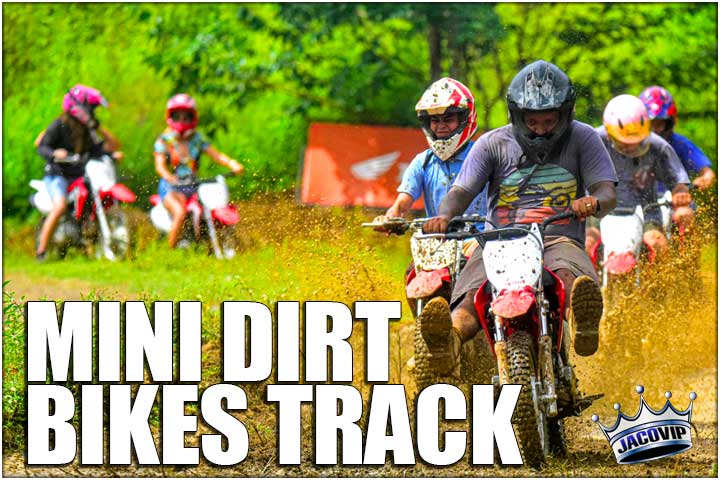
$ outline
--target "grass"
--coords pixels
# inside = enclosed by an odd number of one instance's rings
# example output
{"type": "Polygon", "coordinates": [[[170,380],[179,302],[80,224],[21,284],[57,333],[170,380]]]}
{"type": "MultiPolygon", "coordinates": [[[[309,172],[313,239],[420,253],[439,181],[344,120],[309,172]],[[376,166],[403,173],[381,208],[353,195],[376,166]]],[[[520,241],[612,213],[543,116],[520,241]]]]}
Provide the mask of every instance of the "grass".
{"type": "MultiPolygon", "coordinates": [[[[242,217],[237,233],[241,248],[235,259],[220,262],[199,250],[169,251],[147,225],[143,213],[133,216],[139,240],[132,259],[115,263],[75,254],[64,261],[35,263],[32,253],[32,224],[12,220],[4,221],[4,280],[11,282],[4,285],[3,382],[4,447],[11,451],[22,450],[24,439],[24,340],[23,300],[14,294],[13,281],[22,277],[35,283],[58,282],[64,287],[79,289],[80,297],[90,300],[198,300],[203,302],[203,378],[201,389],[220,380],[221,351],[219,339],[220,303],[225,300],[248,300],[271,304],[283,300],[333,300],[351,305],[355,300],[396,300],[404,298],[402,275],[410,259],[407,237],[388,237],[360,228],[360,223],[370,219],[375,213],[356,209],[300,207],[285,199],[263,198],[239,205],[242,217]]],[[[681,320],[683,328],[692,331],[708,322],[708,305],[672,303],[668,299],[682,296],[660,288],[658,306],[651,311],[649,307],[625,318],[643,320],[654,336],[660,330],[676,336],[675,322],[681,320]]],[[[609,350],[580,363],[583,390],[587,393],[606,392],[606,398],[596,404],[598,413],[608,414],[613,401],[636,402],[633,386],[617,385],[616,375],[608,375],[608,368],[619,368],[622,362],[602,360],[614,352],[609,350]]],[[[262,401],[263,384],[244,385],[251,409],[243,414],[257,452],[272,452],[275,439],[275,411],[262,401]]],[[[391,332],[391,383],[409,383],[408,390],[413,390],[411,377],[403,366],[412,353],[412,316],[403,301],[403,319],[394,325],[391,332]]],[[[682,398],[688,388],[699,388],[695,377],[686,380],[693,385],[677,384],[681,380],[666,364],[640,367],[633,363],[635,369],[651,377],[646,383],[649,399],[657,403],[665,389],[673,389],[682,398]]],[[[715,291],[717,251],[714,231],[706,240],[700,257],[702,276],[715,291]]],[[[363,384],[363,328],[357,328],[351,339],[357,356],[354,360],[356,386],[366,394],[368,386],[363,384]]],[[[706,364],[679,347],[666,352],[666,363],[684,368],[706,364]]],[[[687,340],[702,358],[716,352],[715,335],[698,335],[687,340]]],[[[566,471],[570,475],[578,475],[578,464],[571,462],[566,471]]],[[[710,381],[707,391],[717,386],[710,381]]],[[[705,394],[703,402],[711,400],[705,394]]]]}
{"type": "MultiPolygon", "coordinates": [[[[402,275],[410,259],[407,237],[388,237],[360,228],[360,223],[371,219],[374,213],[355,209],[304,208],[287,201],[269,199],[239,208],[245,213],[237,231],[241,252],[231,260],[220,261],[206,255],[203,247],[184,250],[170,250],[145,223],[145,217],[135,212],[130,215],[141,238],[130,260],[115,263],[86,257],[80,252],[71,252],[64,261],[35,262],[33,254],[34,221],[21,222],[11,219],[4,223],[4,290],[5,326],[4,330],[5,364],[3,411],[6,426],[15,425],[20,433],[5,437],[4,446],[11,450],[22,449],[24,413],[24,322],[21,308],[24,300],[14,298],[13,278],[23,277],[27,283],[40,285],[51,280],[76,291],[84,300],[142,300],[149,304],[154,301],[201,301],[203,305],[203,378],[200,388],[221,382],[220,315],[221,301],[240,300],[263,302],[272,308],[276,301],[333,300],[349,305],[358,300],[395,300],[403,298],[402,275]]],[[[270,441],[274,435],[272,428],[263,428],[274,415],[259,397],[251,403],[257,406],[257,416],[248,420],[257,434],[270,441]]],[[[262,385],[248,386],[248,396],[260,396],[262,385]]],[[[361,342],[362,329],[358,329],[352,340],[361,342]]],[[[410,311],[405,311],[405,321],[411,318],[410,311]]],[[[49,293],[50,300],[63,301],[49,293]]],[[[361,367],[364,362],[356,360],[355,365],[361,367]]],[[[29,300],[44,299],[30,296],[29,300]]]]}
{"type": "Polygon", "coordinates": [[[22,309],[24,298],[16,299],[14,293],[5,289],[7,282],[3,282],[3,385],[2,404],[3,420],[3,443],[7,449],[20,449],[24,444],[24,424],[26,419],[24,404],[25,380],[25,334],[24,317],[22,309]]]}

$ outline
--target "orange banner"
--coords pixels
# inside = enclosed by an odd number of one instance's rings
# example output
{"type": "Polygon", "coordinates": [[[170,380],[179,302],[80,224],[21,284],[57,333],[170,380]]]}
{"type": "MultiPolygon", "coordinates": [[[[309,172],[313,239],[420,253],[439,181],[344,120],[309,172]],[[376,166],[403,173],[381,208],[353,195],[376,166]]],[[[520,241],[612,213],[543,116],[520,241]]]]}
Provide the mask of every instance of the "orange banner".
{"type": "MultiPolygon", "coordinates": [[[[391,206],[397,196],[397,190],[405,170],[416,154],[427,149],[427,143],[421,128],[409,128],[322,123],[312,123],[309,128],[308,143],[304,157],[300,200],[307,204],[352,206],[356,205],[384,208],[391,206]]],[[[412,209],[423,210],[423,204],[421,198],[413,205],[412,209]]]]}

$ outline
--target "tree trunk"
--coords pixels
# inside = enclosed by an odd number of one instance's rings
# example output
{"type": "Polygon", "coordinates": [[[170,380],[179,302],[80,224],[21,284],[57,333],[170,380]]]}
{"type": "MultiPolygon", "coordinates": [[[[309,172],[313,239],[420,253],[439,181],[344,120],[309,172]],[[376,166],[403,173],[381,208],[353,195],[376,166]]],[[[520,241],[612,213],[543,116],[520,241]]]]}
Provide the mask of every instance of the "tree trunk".
{"type": "Polygon", "coordinates": [[[430,21],[428,28],[428,41],[430,57],[430,72],[431,82],[432,82],[440,78],[441,74],[441,34],[436,22],[430,21]]]}

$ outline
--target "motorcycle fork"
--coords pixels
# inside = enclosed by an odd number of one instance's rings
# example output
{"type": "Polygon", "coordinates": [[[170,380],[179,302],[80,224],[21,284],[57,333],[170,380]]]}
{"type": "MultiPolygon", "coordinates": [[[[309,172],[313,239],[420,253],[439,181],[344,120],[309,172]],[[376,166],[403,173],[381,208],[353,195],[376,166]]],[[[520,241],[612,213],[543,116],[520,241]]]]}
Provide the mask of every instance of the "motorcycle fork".
{"type": "Polygon", "coordinates": [[[203,209],[203,215],[208,229],[208,233],[214,253],[216,258],[220,259],[224,258],[223,252],[220,247],[213,219],[212,218],[211,213],[208,208],[204,206],[203,209]]]}
{"type": "Polygon", "coordinates": [[[498,315],[494,315],[494,331],[495,343],[494,345],[497,363],[499,382],[500,385],[510,384],[510,380],[509,373],[506,348],[507,345],[505,335],[504,327],[505,319],[498,315]]]}
{"type": "Polygon", "coordinates": [[[95,204],[95,212],[101,233],[103,251],[105,256],[109,260],[115,260],[115,256],[110,246],[110,235],[111,235],[101,198],[98,191],[93,191],[93,200],[95,204]]]}
{"type": "Polygon", "coordinates": [[[548,323],[549,303],[545,298],[542,284],[538,287],[537,305],[539,314],[540,327],[538,343],[539,371],[542,382],[542,394],[540,399],[546,406],[546,412],[549,417],[554,417],[558,415],[557,397],[554,372],[552,358],[552,338],[548,323]]]}

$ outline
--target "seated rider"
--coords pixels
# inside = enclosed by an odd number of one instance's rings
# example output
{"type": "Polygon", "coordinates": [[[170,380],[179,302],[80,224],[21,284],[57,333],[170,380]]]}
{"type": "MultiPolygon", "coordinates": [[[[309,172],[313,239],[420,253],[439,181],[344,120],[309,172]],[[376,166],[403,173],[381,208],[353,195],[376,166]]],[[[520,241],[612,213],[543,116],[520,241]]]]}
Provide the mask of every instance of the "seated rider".
{"type": "MultiPolygon", "coordinates": [[[[487,185],[489,217],[496,226],[537,222],[571,208],[576,218],[548,225],[545,238],[544,265],[563,281],[572,321],[575,352],[582,356],[590,356],[598,349],[598,329],[603,309],[603,302],[594,267],[583,248],[585,217],[614,209],[616,176],[606,149],[592,127],[574,120],[575,89],[566,74],[555,65],[540,60],[523,67],[510,84],[506,98],[512,123],[483,134],[472,148],[455,183],[441,204],[439,215],[426,223],[424,230],[429,233],[444,233],[452,217],[462,213],[476,195],[487,185]]],[[[481,250],[478,246],[459,277],[451,299],[452,312],[444,299],[437,298],[428,303],[419,319],[421,333],[432,355],[433,369],[436,375],[458,375],[461,344],[476,335],[480,328],[480,321],[474,305],[475,294],[486,278],[481,250]]]]}
{"type": "MultiPolygon", "coordinates": [[[[472,138],[477,130],[476,112],[473,95],[465,85],[453,78],[442,78],[434,83],[425,91],[415,107],[422,128],[426,136],[429,148],[417,154],[405,171],[394,203],[385,214],[374,218],[375,223],[385,222],[388,218],[404,217],[418,198],[423,197],[427,217],[437,216],[439,206],[458,174],[474,142],[472,138]]],[[[472,202],[464,214],[477,214],[484,216],[486,212],[486,194],[484,189],[472,202]]],[[[464,249],[467,256],[477,242],[465,242],[464,249]]],[[[414,299],[408,299],[412,312],[416,313],[415,303],[414,299]]],[[[415,268],[412,261],[406,272],[405,277],[415,268]]],[[[383,227],[376,227],[376,231],[388,231],[383,227]]],[[[477,226],[482,229],[483,224],[477,226]]]]}
{"type": "MultiPolygon", "coordinates": [[[[689,175],[694,177],[692,182],[694,186],[701,190],[707,189],[715,183],[716,177],[712,167],[712,163],[702,150],[686,137],[673,131],[677,123],[677,108],[672,96],[665,88],[658,86],[652,86],[647,88],[639,95],[646,107],[651,121],[651,128],[653,132],[659,135],[672,146],[689,175]]],[[[660,184],[657,189],[661,195],[666,191],[664,185],[660,184]]]]}
{"type": "Polygon", "coordinates": [[[62,104],[63,114],[49,125],[35,140],[37,151],[46,161],[43,181],[52,200],[52,209],[44,221],[40,233],[36,253],[37,260],[42,261],[46,258],[47,246],[67,206],[68,187],[78,178],[84,175],[85,161],[91,157],[99,157],[105,153],[109,153],[119,149],[119,144],[113,135],[106,129],[101,127],[94,111],[100,105],[107,106],[107,102],[98,90],[81,84],[76,84],[65,94],[62,104]]]}
{"type": "Polygon", "coordinates": [[[198,117],[195,100],[187,94],[176,94],[167,101],[166,112],[166,120],[168,127],[155,141],[154,148],[155,169],[160,177],[158,192],[173,220],[168,235],[168,243],[171,249],[175,247],[179,239],[186,213],[186,202],[198,190],[194,182],[200,157],[203,152],[208,154],[216,163],[228,167],[235,173],[242,173],[244,168],[240,163],[217,150],[200,135],[195,129],[198,123],[198,117]]]}
{"type": "MultiPolygon", "coordinates": [[[[617,190],[617,203],[619,207],[634,209],[657,201],[656,179],[661,181],[672,189],[672,204],[675,209],[688,206],[691,200],[688,187],[689,181],[686,173],[672,147],[658,135],[650,132],[650,122],[644,103],[637,97],[625,94],[613,98],[606,106],[603,116],[603,125],[596,129],[609,152],[619,179],[617,190]]],[[[660,207],[649,209],[645,212],[643,242],[657,254],[664,254],[668,248],[667,239],[663,232],[663,225],[660,207]]],[[[594,226],[587,229],[586,247],[590,252],[600,237],[599,229],[594,226]]],[[[686,207],[685,217],[692,216],[692,211],[686,207]]]]}

